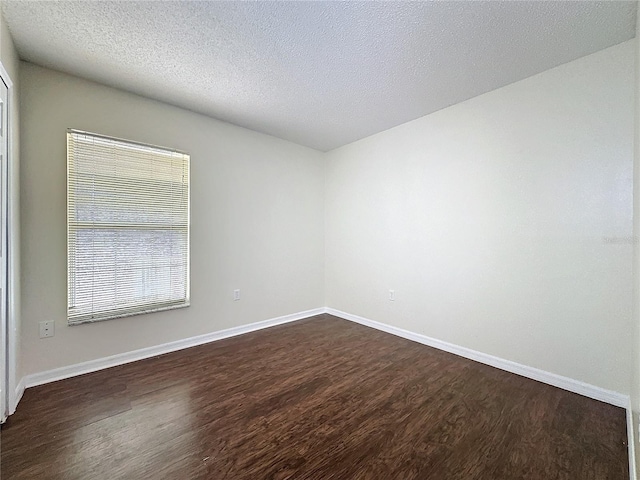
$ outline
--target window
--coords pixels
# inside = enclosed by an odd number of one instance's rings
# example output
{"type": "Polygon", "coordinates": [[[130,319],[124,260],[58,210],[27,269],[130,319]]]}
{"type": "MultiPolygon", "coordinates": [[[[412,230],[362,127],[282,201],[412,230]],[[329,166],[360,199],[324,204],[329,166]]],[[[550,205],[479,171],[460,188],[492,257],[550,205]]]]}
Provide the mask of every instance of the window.
{"type": "Polygon", "coordinates": [[[187,306],[189,302],[189,155],[176,151],[69,129],[67,136],[68,186],[67,190],[68,210],[68,324],[77,324],[187,306]]]}

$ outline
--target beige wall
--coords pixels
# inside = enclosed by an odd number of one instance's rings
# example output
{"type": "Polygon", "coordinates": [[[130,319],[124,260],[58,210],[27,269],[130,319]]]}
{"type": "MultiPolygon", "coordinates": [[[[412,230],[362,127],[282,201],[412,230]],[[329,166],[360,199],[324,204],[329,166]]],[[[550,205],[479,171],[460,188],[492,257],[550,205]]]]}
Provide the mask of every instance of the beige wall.
{"type": "Polygon", "coordinates": [[[330,152],[327,157],[326,190],[326,302],[327,306],[625,394],[630,394],[632,346],[632,213],[634,66],[635,41],[629,41],[330,152]],[[388,301],[388,290],[395,289],[396,301],[388,301]]]}
{"type": "Polygon", "coordinates": [[[633,87],[635,41],[630,41],[325,154],[107,87],[25,63],[21,63],[23,151],[22,160],[23,374],[29,374],[325,305],[625,394],[630,393],[633,374],[632,261],[633,87]],[[192,154],[192,304],[191,308],[74,327],[66,327],[65,172],[64,130],[71,127],[183,149],[192,154]],[[56,320],[56,337],[38,339],[38,321],[56,320]],[[242,289],[242,301],[232,302],[232,289],[242,289]],[[388,289],[395,289],[397,301],[388,301],[388,289]]]}
{"type": "Polygon", "coordinates": [[[20,142],[19,129],[19,59],[9,31],[3,17],[0,14],[0,59],[13,84],[9,92],[9,118],[10,122],[9,151],[9,179],[8,177],[10,199],[9,204],[9,235],[8,239],[9,255],[8,301],[9,315],[13,320],[15,347],[10,353],[16,363],[16,370],[9,373],[9,389],[15,389],[22,374],[22,368],[20,346],[21,326],[20,303],[20,240],[19,175],[20,142]]]}
{"type": "Polygon", "coordinates": [[[24,374],[29,374],[323,306],[324,245],[323,204],[323,155],[317,151],[147,99],[23,62],[21,66],[22,190],[22,290],[24,374]],[[66,158],[65,132],[68,127],[180,149],[191,154],[191,304],[189,308],[71,327],[66,326],[66,158]],[[39,340],[38,321],[55,320],[55,337],[39,340]],[[234,303],[232,292],[241,288],[241,300],[234,303]]]}

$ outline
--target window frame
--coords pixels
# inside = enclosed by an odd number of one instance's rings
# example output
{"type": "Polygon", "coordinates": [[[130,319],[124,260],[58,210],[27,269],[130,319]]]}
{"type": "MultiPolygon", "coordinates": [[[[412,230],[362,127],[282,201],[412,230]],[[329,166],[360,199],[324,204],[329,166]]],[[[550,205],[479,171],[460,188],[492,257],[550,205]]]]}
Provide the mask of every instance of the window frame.
{"type": "MultiPolygon", "coordinates": [[[[191,157],[188,153],[175,149],[76,129],[69,128],[66,132],[66,146],[67,172],[66,185],[67,189],[66,196],[66,218],[67,234],[66,238],[67,282],[67,323],[71,326],[151,313],[190,307],[190,263],[191,254],[190,236],[191,230],[191,184],[190,179],[191,157]],[[113,309],[99,313],[94,312],[83,315],[71,316],[73,289],[74,282],[70,281],[77,275],[77,269],[75,263],[72,269],[72,262],[76,260],[77,255],[71,260],[70,255],[70,249],[72,222],[77,232],[79,230],[77,226],[80,222],[72,216],[72,210],[70,206],[70,191],[72,186],[70,181],[71,165],[70,143],[73,135],[84,135],[112,142],[118,142],[126,145],[135,146],[161,151],[168,154],[179,154],[186,157],[186,187],[187,193],[186,224],[185,295],[184,299],[169,302],[157,303],[141,302],[134,307],[127,307],[119,309],[113,309]]],[[[122,230],[140,230],[141,224],[132,224],[130,228],[125,228],[122,230]]],[[[174,228],[167,225],[166,230],[170,231],[174,228]]]]}

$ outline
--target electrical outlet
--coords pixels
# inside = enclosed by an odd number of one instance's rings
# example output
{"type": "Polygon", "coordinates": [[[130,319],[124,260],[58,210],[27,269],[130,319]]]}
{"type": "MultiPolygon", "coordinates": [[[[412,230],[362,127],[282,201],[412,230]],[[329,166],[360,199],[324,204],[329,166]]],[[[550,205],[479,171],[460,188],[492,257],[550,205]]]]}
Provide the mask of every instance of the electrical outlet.
{"type": "Polygon", "coordinates": [[[389,300],[391,301],[395,301],[395,291],[393,290],[389,290],[389,300]]]}
{"type": "Polygon", "coordinates": [[[41,321],[43,322],[39,322],[39,326],[40,338],[44,338],[53,337],[54,335],[54,321],[41,321]]]}
{"type": "Polygon", "coordinates": [[[240,291],[239,289],[235,289],[233,293],[234,297],[234,301],[236,301],[240,300],[240,291]]]}

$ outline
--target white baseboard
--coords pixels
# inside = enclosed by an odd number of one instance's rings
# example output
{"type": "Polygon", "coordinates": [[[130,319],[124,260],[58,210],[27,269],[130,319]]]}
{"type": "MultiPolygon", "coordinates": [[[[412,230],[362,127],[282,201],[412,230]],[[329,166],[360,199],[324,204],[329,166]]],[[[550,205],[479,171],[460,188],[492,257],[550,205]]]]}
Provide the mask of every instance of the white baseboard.
{"type": "Polygon", "coordinates": [[[12,415],[16,410],[17,406],[21,399],[24,393],[25,389],[25,376],[19,382],[15,390],[13,398],[10,399],[9,414],[12,415]]]}
{"type": "Polygon", "coordinates": [[[405,330],[331,308],[325,308],[326,313],[376,329],[441,350],[513,373],[557,387],[575,393],[616,406],[624,408],[628,407],[630,399],[629,395],[605,389],[570,378],[507,360],[484,353],[405,330]]]}
{"type": "Polygon", "coordinates": [[[25,388],[31,387],[128,363],[199,345],[306,318],[326,313],[404,338],[473,360],[488,365],[554,386],[623,408],[629,408],[629,396],[621,393],[601,388],[573,379],[507,360],[484,353],[429,337],[331,308],[317,308],[314,309],[202,335],[94,360],[28,375],[21,380],[16,389],[16,401],[13,407],[13,411],[25,388]]]}
{"type": "Polygon", "coordinates": [[[328,314],[426,345],[488,365],[560,388],[575,393],[619,407],[626,408],[629,469],[629,480],[638,480],[635,465],[635,435],[640,433],[635,432],[630,396],[614,391],[608,390],[573,379],[490,355],[429,337],[358,316],[327,307],[324,311],[328,314]]]}
{"type": "Polygon", "coordinates": [[[251,332],[274,326],[299,320],[321,314],[325,312],[325,308],[309,310],[223,330],[137,350],[89,361],[28,375],[21,380],[22,389],[44,384],[132,362],[184,349],[251,332]]]}
{"type": "Polygon", "coordinates": [[[441,350],[535,380],[603,402],[626,409],[630,480],[637,480],[635,465],[635,431],[630,399],[628,395],[594,386],[580,381],[514,362],[402,329],[331,308],[324,307],[283,316],[168,343],[63,367],[26,376],[21,379],[16,388],[14,400],[10,406],[10,413],[13,414],[26,388],[44,384],[168,353],[283,324],[326,313],[441,350]]]}
{"type": "Polygon", "coordinates": [[[291,322],[326,313],[441,350],[560,388],[626,409],[629,464],[629,480],[638,480],[635,467],[635,431],[630,396],[604,389],[576,380],[531,367],[456,345],[331,308],[325,307],[283,316],[250,324],[125,353],[55,369],[23,377],[16,387],[15,396],[10,406],[10,414],[13,414],[26,388],[44,384],[164,354],[282,324],[291,322]]]}

